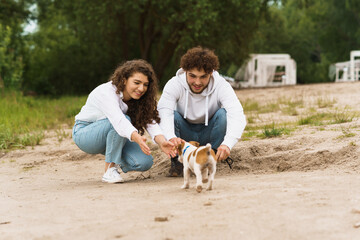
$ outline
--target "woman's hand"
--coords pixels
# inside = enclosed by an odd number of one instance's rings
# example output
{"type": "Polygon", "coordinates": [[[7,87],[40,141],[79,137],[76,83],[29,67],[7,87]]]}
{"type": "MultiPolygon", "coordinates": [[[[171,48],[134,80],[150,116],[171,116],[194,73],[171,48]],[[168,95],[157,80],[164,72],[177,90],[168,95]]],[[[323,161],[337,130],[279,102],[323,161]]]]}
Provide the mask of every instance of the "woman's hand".
{"type": "Polygon", "coordinates": [[[131,134],[131,140],[135,142],[139,145],[141,149],[146,155],[150,155],[151,153],[150,148],[147,146],[146,141],[146,137],[144,136],[142,136],[135,131],[131,134]]]}

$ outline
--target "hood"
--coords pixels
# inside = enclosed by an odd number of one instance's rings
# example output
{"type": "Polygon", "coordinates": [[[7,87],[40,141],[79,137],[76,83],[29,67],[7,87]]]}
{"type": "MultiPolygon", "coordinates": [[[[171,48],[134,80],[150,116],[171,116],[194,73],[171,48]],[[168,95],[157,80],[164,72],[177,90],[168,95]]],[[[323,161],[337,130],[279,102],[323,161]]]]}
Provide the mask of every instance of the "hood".
{"type": "Polygon", "coordinates": [[[209,100],[208,99],[210,94],[214,93],[216,86],[220,83],[219,78],[221,77],[217,71],[213,71],[213,72],[208,85],[204,90],[202,93],[198,94],[192,92],[187,82],[186,77],[186,73],[184,69],[180,68],[176,73],[176,76],[178,80],[185,89],[186,94],[185,99],[186,97],[185,106],[184,119],[188,118],[187,117],[187,113],[188,105],[189,94],[192,95],[200,95],[206,97],[205,106],[206,111],[204,112],[206,113],[205,120],[205,125],[208,126],[208,104],[209,100]]]}

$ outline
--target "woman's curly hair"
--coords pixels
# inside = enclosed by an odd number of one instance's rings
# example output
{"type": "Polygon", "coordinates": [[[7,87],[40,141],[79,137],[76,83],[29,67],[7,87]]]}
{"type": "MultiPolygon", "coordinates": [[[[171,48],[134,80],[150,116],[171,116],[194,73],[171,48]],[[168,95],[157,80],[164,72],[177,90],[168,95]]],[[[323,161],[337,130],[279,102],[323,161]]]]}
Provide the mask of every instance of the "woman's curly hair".
{"type": "Polygon", "coordinates": [[[149,83],[147,90],[143,96],[139,100],[132,99],[127,102],[128,108],[127,114],[130,118],[133,125],[138,130],[141,135],[143,134],[147,125],[152,123],[155,119],[155,122],[159,123],[160,121],[159,115],[157,109],[157,102],[156,98],[158,90],[158,81],[154,71],[152,67],[149,63],[144,60],[132,60],[124,63],[118,67],[116,69],[110,78],[110,80],[117,88],[116,94],[122,92],[125,88],[125,81],[129,78],[135,73],[141,73],[148,77],[149,83]]]}
{"type": "Polygon", "coordinates": [[[180,67],[186,71],[188,71],[195,68],[199,71],[203,69],[208,75],[214,71],[219,69],[219,62],[218,58],[212,50],[199,46],[190,49],[181,57],[180,66],[180,67]]]}

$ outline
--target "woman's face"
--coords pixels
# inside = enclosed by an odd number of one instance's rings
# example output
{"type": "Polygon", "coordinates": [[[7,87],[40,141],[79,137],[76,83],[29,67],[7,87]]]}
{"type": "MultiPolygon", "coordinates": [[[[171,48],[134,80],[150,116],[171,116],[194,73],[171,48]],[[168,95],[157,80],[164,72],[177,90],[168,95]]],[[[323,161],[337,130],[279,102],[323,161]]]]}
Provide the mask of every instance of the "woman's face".
{"type": "Polygon", "coordinates": [[[145,93],[147,90],[149,85],[149,81],[147,76],[142,73],[136,72],[126,80],[125,81],[125,88],[123,91],[123,99],[124,101],[128,101],[132,99],[136,99],[137,100],[141,98],[145,93]]]}

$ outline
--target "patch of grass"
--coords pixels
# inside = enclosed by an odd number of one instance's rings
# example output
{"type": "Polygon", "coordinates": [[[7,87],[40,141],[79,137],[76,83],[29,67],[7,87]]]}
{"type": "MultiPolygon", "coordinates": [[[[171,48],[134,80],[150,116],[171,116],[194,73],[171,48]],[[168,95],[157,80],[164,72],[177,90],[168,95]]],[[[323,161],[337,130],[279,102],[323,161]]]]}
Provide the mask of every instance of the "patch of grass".
{"type": "Polygon", "coordinates": [[[252,115],[251,115],[246,118],[248,119],[246,119],[248,124],[252,124],[255,123],[255,117],[252,115]]]}
{"type": "Polygon", "coordinates": [[[349,145],[352,146],[356,146],[356,143],[354,142],[350,142],[349,145]]]}
{"type": "Polygon", "coordinates": [[[69,138],[70,134],[66,133],[63,129],[58,129],[55,131],[57,136],[58,142],[62,142],[64,139],[69,138]]]}
{"type": "Polygon", "coordinates": [[[337,101],[336,99],[332,99],[325,97],[319,97],[317,100],[317,104],[319,108],[324,108],[333,107],[333,106],[337,101]]]}
{"type": "Polygon", "coordinates": [[[304,103],[303,99],[295,99],[282,98],[278,99],[278,101],[279,105],[281,105],[281,111],[285,114],[292,116],[296,116],[299,115],[297,108],[303,108],[304,104],[304,103]]]}
{"type": "Polygon", "coordinates": [[[330,119],[331,115],[328,113],[318,113],[316,114],[304,117],[301,117],[298,121],[298,125],[313,125],[318,126],[323,125],[325,121],[330,119]]]}
{"type": "Polygon", "coordinates": [[[342,135],[338,137],[337,138],[337,139],[348,138],[356,136],[356,134],[349,131],[351,130],[344,128],[340,129],[342,130],[343,135],[342,135]]]}
{"type": "Polygon", "coordinates": [[[283,108],[280,110],[285,114],[292,116],[298,116],[299,114],[296,108],[288,106],[289,107],[283,108]]]}
{"type": "Polygon", "coordinates": [[[258,102],[256,101],[251,100],[247,100],[242,103],[242,104],[244,111],[244,112],[259,111],[260,107],[258,102]]]}
{"type": "Polygon", "coordinates": [[[276,112],[280,110],[280,105],[277,103],[271,103],[267,104],[263,106],[259,109],[259,113],[267,113],[276,112]]]}
{"type": "Polygon", "coordinates": [[[290,134],[291,130],[291,129],[284,127],[275,127],[275,123],[273,123],[273,124],[269,126],[270,125],[264,126],[264,127],[261,134],[259,135],[258,136],[262,138],[269,138],[276,137],[280,136],[284,134],[290,134]]]}
{"type": "Polygon", "coordinates": [[[333,123],[335,124],[339,124],[348,122],[352,122],[353,120],[357,115],[357,113],[351,111],[347,108],[344,109],[340,111],[338,109],[333,115],[333,123]]]}
{"type": "Polygon", "coordinates": [[[241,139],[244,141],[251,140],[249,139],[253,137],[256,136],[257,136],[258,132],[256,131],[245,131],[243,134],[241,139]]]}
{"type": "Polygon", "coordinates": [[[22,96],[21,92],[9,91],[0,91],[0,150],[6,150],[14,148],[21,148],[27,146],[33,146],[39,144],[44,135],[44,130],[53,129],[59,127],[60,124],[66,124],[72,127],[74,120],[74,116],[78,113],[85,102],[87,96],[81,97],[70,97],[52,98],[44,97],[22,96]]]}

